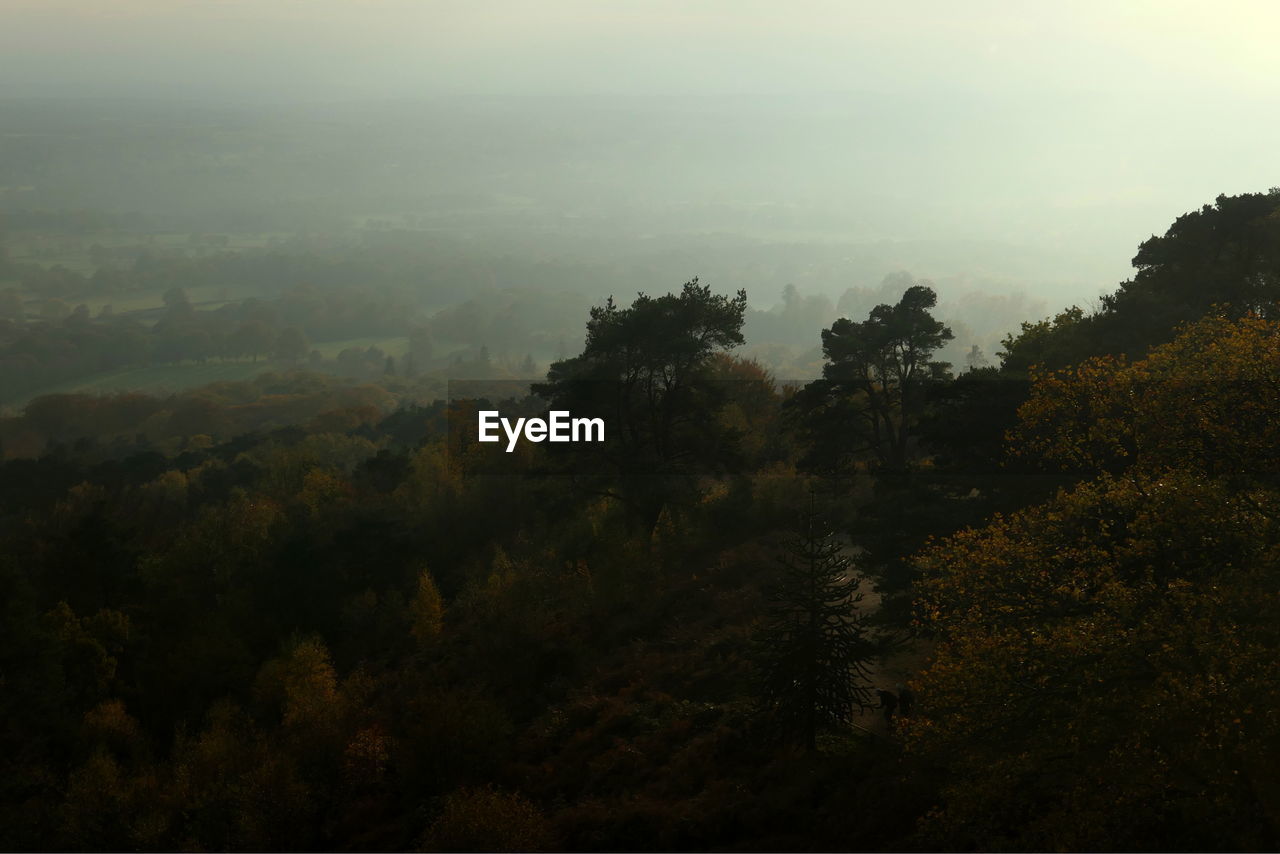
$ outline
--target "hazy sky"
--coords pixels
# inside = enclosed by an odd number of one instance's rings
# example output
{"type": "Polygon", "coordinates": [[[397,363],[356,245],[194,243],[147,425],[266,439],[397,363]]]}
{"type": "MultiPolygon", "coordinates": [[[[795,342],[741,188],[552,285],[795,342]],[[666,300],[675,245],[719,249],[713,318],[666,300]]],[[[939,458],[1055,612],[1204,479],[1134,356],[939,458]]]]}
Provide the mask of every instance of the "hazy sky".
{"type": "Polygon", "coordinates": [[[888,120],[879,135],[911,146],[912,168],[902,170],[900,203],[929,199],[920,227],[975,237],[1059,245],[1073,241],[1121,278],[1138,240],[1218,194],[1265,190],[1280,180],[1280,4],[1273,0],[1064,2],[741,0],[204,0],[0,0],[0,97],[137,97],[285,101],[396,99],[446,95],[796,95],[847,92],[888,120]]]}
{"type": "Polygon", "coordinates": [[[1090,2],[884,2],[689,0],[199,0],[0,0],[1,86],[6,94],[202,94],[326,98],[400,97],[426,93],[744,93],[919,88],[1114,92],[1206,94],[1223,88],[1237,94],[1272,96],[1280,79],[1280,6],[1268,0],[1221,2],[1154,0],[1090,2]]]}

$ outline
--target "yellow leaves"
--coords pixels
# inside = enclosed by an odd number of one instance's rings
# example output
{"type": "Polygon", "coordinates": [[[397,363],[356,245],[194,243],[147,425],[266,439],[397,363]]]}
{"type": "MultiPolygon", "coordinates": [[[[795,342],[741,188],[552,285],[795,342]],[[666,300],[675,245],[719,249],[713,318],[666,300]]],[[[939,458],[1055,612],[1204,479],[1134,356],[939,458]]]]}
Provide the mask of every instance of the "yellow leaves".
{"type": "Polygon", "coordinates": [[[84,714],[83,724],[86,735],[96,741],[104,741],[111,744],[130,744],[138,741],[141,737],[138,722],[126,712],[124,701],[117,699],[110,699],[102,702],[84,714]]]}
{"type": "MultiPolygon", "coordinates": [[[[905,728],[908,750],[950,767],[957,779],[985,781],[948,790],[946,807],[928,822],[953,845],[958,833],[973,833],[978,847],[989,844],[990,817],[1011,809],[1016,816],[1036,815],[1047,836],[1026,835],[1016,847],[1089,847],[1072,830],[1089,815],[1122,815],[1124,802],[1166,810],[1169,793],[1187,791],[1186,780],[1210,787],[1230,803],[1229,764],[1280,738],[1280,718],[1261,720],[1251,710],[1280,702],[1280,629],[1274,622],[1276,568],[1280,565],[1280,522],[1247,506],[1273,507],[1277,495],[1264,483],[1241,491],[1230,481],[1193,470],[1152,466],[1139,453],[1140,463],[1122,477],[1101,477],[1037,506],[948,538],[918,555],[921,627],[936,637],[936,651],[918,687],[926,717],[905,728]],[[1044,767],[1053,767],[1051,793],[1034,789],[1045,777],[1044,767]],[[1040,809],[1045,803],[1064,804],[1057,819],[1040,809]]],[[[1176,809],[1197,810],[1194,800],[1183,800],[1176,809]]]]}
{"type": "Polygon", "coordinates": [[[188,500],[189,483],[187,475],[177,470],[170,470],[139,488],[139,496],[143,504],[150,510],[168,507],[185,508],[188,500]]]}
{"type": "Polygon", "coordinates": [[[129,787],[117,761],[106,751],[97,751],[69,776],[65,802],[63,806],[63,820],[67,826],[61,829],[79,844],[89,847],[95,845],[94,836],[98,837],[97,845],[101,843],[106,817],[124,811],[129,799],[129,787]]]}
{"type": "Polygon", "coordinates": [[[284,500],[302,488],[309,473],[321,468],[336,474],[349,474],[378,451],[376,446],[366,438],[330,433],[311,434],[295,445],[283,446],[267,443],[239,456],[266,470],[261,478],[262,489],[274,498],[284,500]]]}
{"type": "Polygon", "coordinates": [[[438,638],[442,631],[444,615],[444,605],[443,600],[428,569],[424,568],[419,574],[415,594],[410,604],[411,632],[419,642],[426,643],[438,638]]]}
{"type": "Polygon", "coordinates": [[[69,530],[86,518],[99,511],[107,503],[107,490],[101,485],[84,482],[69,488],[64,499],[55,506],[51,519],[55,524],[55,530],[69,530]]]}
{"type": "Polygon", "coordinates": [[[519,794],[479,788],[462,788],[449,795],[439,816],[430,828],[423,841],[424,850],[433,851],[489,850],[494,851],[539,851],[551,848],[554,840],[550,824],[535,806],[519,794]]]}
{"type": "Polygon", "coordinates": [[[281,711],[283,724],[288,728],[326,724],[335,719],[340,711],[337,677],[326,646],[317,636],[294,640],[282,655],[264,664],[257,677],[255,691],[259,698],[275,706],[281,711]]]}
{"type": "Polygon", "coordinates": [[[672,512],[671,505],[663,505],[650,535],[650,542],[654,549],[659,550],[670,547],[680,542],[682,532],[672,512]]]}
{"type": "MultiPolygon", "coordinates": [[[[275,850],[306,845],[313,809],[310,796],[293,759],[283,749],[279,732],[268,735],[258,729],[250,716],[229,700],[217,701],[209,711],[206,726],[193,738],[179,733],[173,749],[171,772],[159,796],[182,836],[148,847],[197,849],[220,847],[232,849],[275,850]]],[[[303,755],[316,746],[314,742],[298,751],[303,755]]],[[[287,733],[296,738],[297,731],[287,733]]]]}
{"type": "Polygon", "coordinates": [[[1063,468],[1102,472],[1136,465],[1147,468],[1178,466],[1213,472],[1247,472],[1273,464],[1280,433],[1280,395],[1280,324],[1251,316],[1236,321],[1214,316],[1184,327],[1174,342],[1153,349],[1146,359],[1130,364],[1119,358],[1093,358],[1075,367],[1053,372],[1034,372],[1031,396],[1019,411],[1020,425],[1010,436],[1017,455],[1034,457],[1063,468]]]}
{"type": "Polygon", "coordinates": [[[297,496],[299,501],[306,506],[313,516],[319,515],[323,510],[354,494],[354,490],[347,481],[332,471],[314,467],[306,473],[303,479],[302,487],[297,496]]]}
{"type": "Polygon", "coordinates": [[[417,515],[428,516],[438,507],[455,503],[463,491],[463,467],[449,457],[449,451],[443,442],[433,442],[425,445],[413,454],[410,461],[410,474],[404,483],[397,487],[396,500],[417,515]]]}
{"type": "Polygon", "coordinates": [[[377,724],[359,730],[345,748],[343,758],[343,776],[348,785],[357,788],[367,788],[375,785],[385,778],[391,755],[391,739],[377,724]]]}

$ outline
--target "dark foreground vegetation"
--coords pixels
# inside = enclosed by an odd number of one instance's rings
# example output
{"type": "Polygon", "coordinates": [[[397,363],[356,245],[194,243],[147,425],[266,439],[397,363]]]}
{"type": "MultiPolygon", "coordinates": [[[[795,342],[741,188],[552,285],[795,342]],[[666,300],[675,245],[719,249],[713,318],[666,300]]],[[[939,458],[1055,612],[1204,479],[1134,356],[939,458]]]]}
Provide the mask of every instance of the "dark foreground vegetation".
{"type": "Polygon", "coordinates": [[[70,314],[36,324],[10,303],[0,378],[16,396],[100,345],[99,358],[276,359],[269,376],[175,394],[38,397],[0,425],[0,849],[853,850],[914,849],[1174,850],[1273,849],[1280,845],[1280,586],[1280,192],[1218,199],[1140,246],[1136,274],[1090,315],[1073,307],[1006,338],[999,365],[958,372],[937,357],[953,336],[927,283],[908,283],[884,304],[810,332],[822,352],[822,376],[802,387],[780,385],[759,363],[735,356],[748,315],[744,297],[719,296],[695,280],[676,293],[602,305],[589,314],[581,352],[559,354],[534,390],[446,399],[401,361],[375,354],[344,373],[308,345],[361,317],[361,335],[414,334],[399,305],[302,290],[220,312],[198,311],[180,289],[146,328],[70,314]],[[513,454],[466,440],[477,408],[536,414],[550,403],[610,424],[606,447],[523,445],[513,454]]]}

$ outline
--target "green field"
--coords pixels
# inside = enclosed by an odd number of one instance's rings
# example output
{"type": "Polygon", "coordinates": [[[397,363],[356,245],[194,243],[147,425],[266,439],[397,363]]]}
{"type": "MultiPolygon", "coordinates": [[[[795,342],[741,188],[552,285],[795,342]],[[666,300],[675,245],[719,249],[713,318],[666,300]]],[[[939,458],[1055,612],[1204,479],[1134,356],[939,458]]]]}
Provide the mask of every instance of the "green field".
{"type": "Polygon", "coordinates": [[[97,244],[108,249],[122,247],[145,247],[162,254],[178,254],[188,257],[202,257],[213,253],[264,248],[274,240],[283,240],[293,236],[286,232],[224,234],[228,242],[224,245],[211,245],[191,242],[191,234],[187,232],[161,232],[144,234],[121,231],[96,232],[77,235],[28,231],[19,231],[11,234],[8,241],[10,259],[17,262],[32,263],[45,267],[61,266],[85,274],[93,273],[95,266],[90,257],[90,247],[97,244]]]}
{"type": "Polygon", "coordinates": [[[170,393],[219,381],[238,381],[251,379],[261,373],[274,370],[270,362],[260,360],[257,364],[249,361],[222,363],[166,365],[124,369],[91,375],[42,389],[20,400],[11,401],[8,406],[19,410],[31,399],[42,395],[62,393],[108,394],[126,391],[137,391],[152,394],[170,393]]]}
{"type": "MultiPolygon", "coordinates": [[[[130,292],[78,299],[64,300],[70,304],[86,304],[92,314],[96,315],[104,305],[111,305],[114,312],[118,315],[136,311],[157,310],[163,308],[163,292],[151,291],[147,292],[130,292]]],[[[229,302],[236,302],[253,295],[253,291],[249,289],[219,286],[199,286],[184,289],[190,302],[200,310],[213,310],[229,302]]]]}
{"type": "MultiPolygon", "coordinates": [[[[255,363],[250,361],[194,363],[129,368],[94,374],[41,389],[22,398],[6,402],[6,408],[21,409],[29,400],[42,395],[64,393],[108,394],[126,391],[137,391],[152,394],[170,393],[221,381],[244,381],[271,370],[288,370],[286,366],[274,364],[266,359],[255,363]]],[[[343,350],[350,347],[365,349],[375,345],[398,360],[408,352],[408,337],[365,337],[318,343],[312,346],[327,359],[334,359],[343,350]]]]}

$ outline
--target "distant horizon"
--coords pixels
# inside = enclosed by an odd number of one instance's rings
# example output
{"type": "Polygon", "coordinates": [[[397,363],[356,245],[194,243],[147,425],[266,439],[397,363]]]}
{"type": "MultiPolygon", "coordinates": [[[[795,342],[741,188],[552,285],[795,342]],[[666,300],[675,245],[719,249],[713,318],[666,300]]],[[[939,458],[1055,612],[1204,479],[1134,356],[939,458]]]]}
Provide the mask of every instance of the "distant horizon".
{"type": "MultiPolygon", "coordinates": [[[[157,112],[160,126],[135,131],[114,155],[71,133],[56,150],[11,156],[24,123],[0,112],[0,208],[23,203],[3,186],[30,186],[68,204],[117,200],[129,210],[167,214],[192,209],[281,214],[282,206],[345,217],[384,210],[429,211],[440,224],[492,239],[538,240],[550,227],[560,245],[650,235],[716,235],[806,243],[885,241],[978,247],[943,274],[1014,276],[1018,287],[1053,304],[1088,303],[1128,278],[1139,243],[1220,196],[1264,191],[1280,182],[1280,54],[1273,50],[1280,12],[1268,3],[1239,0],[1210,10],[1189,2],[1075,2],[1035,8],[991,0],[958,7],[935,0],[918,0],[890,9],[870,3],[624,2],[489,0],[474,2],[227,0],[218,4],[148,0],[9,0],[0,42],[0,111],[78,113],[73,122],[116,107],[157,112]],[[164,113],[208,110],[270,123],[261,139],[236,127],[185,143],[164,113]],[[441,197],[462,192],[484,200],[484,211],[441,208],[441,197]]],[[[938,273],[908,257],[880,274],[904,268],[923,276],[938,273]]]]}

